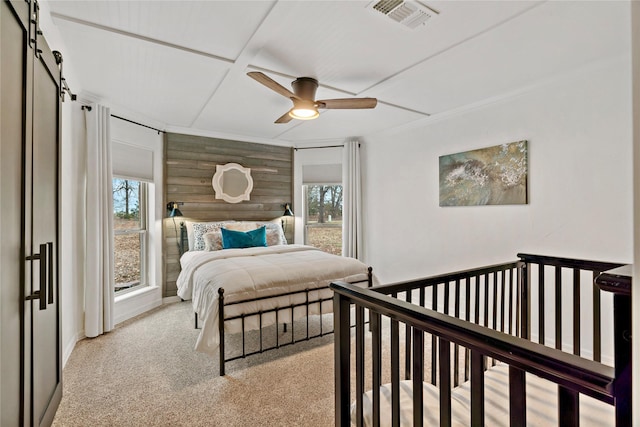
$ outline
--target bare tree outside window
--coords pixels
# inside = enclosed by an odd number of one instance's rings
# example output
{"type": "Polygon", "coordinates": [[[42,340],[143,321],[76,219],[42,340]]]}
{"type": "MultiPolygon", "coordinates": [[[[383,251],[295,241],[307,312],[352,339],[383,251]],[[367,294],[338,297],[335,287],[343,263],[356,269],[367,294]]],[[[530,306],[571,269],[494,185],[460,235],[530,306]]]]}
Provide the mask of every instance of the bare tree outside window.
{"type": "Polygon", "coordinates": [[[332,254],[341,255],[342,251],[342,214],[343,190],[341,185],[309,185],[305,187],[307,207],[305,231],[305,243],[309,245],[317,247],[332,254]]]}

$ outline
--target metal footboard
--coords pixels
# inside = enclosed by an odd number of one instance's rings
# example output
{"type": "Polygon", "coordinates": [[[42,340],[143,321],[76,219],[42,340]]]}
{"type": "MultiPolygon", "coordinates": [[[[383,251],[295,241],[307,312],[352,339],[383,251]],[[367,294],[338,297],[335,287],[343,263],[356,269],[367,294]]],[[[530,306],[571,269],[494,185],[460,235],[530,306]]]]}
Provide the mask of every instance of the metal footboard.
{"type": "MultiPolygon", "coordinates": [[[[323,325],[322,316],[329,313],[322,313],[322,303],[332,301],[333,296],[321,297],[321,291],[329,289],[329,285],[321,288],[309,289],[230,303],[225,303],[225,290],[221,288],[218,291],[219,316],[218,320],[219,336],[220,343],[219,348],[219,372],[221,376],[225,376],[225,363],[271,350],[277,349],[334,333],[334,327],[327,330],[323,325]],[[263,346],[263,329],[262,320],[265,315],[275,313],[277,329],[280,324],[279,314],[289,310],[291,318],[290,340],[280,341],[280,335],[276,333],[276,341],[274,345],[263,346]],[[285,296],[299,296],[304,296],[304,302],[295,303],[285,306],[227,317],[225,315],[225,307],[273,299],[285,296]],[[238,319],[241,323],[241,340],[242,352],[238,355],[227,357],[225,345],[225,322],[230,322],[238,319]],[[246,351],[246,336],[245,319],[256,316],[259,320],[259,348],[254,351],[246,351]],[[306,327],[302,338],[296,338],[294,318],[296,308],[305,310],[306,327]],[[318,333],[310,333],[309,323],[310,307],[318,304],[320,320],[318,333]],[[310,292],[317,292],[318,298],[310,298],[310,292]]],[[[373,282],[372,270],[369,266],[366,281],[367,287],[371,287],[373,282]]],[[[195,317],[195,327],[198,328],[198,317],[196,312],[195,317]]],[[[287,323],[284,327],[286,332],[287,323]]]]}

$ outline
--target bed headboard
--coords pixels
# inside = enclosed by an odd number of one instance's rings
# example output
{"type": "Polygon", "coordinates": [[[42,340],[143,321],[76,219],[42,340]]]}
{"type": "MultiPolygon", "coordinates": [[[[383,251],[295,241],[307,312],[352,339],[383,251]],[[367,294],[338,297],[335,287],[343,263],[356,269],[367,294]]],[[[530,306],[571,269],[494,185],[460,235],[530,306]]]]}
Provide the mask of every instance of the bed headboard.
{"type": "Polygon", "coordinates": [[[189,250],[188,237],[188,235],[186,225],[184,222],[180,222],[180,235],[178,243],[179,251],[180,256],[181,256],[186,252],[189,250]]]}

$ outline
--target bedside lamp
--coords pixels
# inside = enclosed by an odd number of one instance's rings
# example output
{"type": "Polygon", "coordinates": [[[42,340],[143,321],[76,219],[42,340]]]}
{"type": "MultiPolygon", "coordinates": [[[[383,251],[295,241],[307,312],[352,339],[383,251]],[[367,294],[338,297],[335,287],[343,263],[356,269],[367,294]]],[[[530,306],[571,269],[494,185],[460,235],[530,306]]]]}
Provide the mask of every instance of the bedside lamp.
{"type": "Polygon", "coordinates": [[[177,202],[169,202],[167,205],[167,210],[170,211],[168,217],[172,218],[177,217],[182,217],[183,215],[181,211],[180,211],[178,207],[179,203],[177,202]]]}
{"type": "Polygon", "coordinates": [[[172,219],[173,221],[177,242],[176,242],[180,253],[182,253],[181,239],[178,235],[177,226],[175,221],[175,217],[181,217],[183,216],[182,212],[178,209],[179,202],[169,202],[166,207],[169,212],[170,210],[168,217],[172,219]]]}
{"type": "MultiPolygon", "coordinates": [[[[294,215],[290,208],[290,205],[291,204],[287,203],[282,205],[284,209],[283,217],[293,217],[294,215]]],[[[285,218],[281,219],[281,223],[283,230],[283,232],[286,232],[286,223],[284,219],[285,218]]]]}

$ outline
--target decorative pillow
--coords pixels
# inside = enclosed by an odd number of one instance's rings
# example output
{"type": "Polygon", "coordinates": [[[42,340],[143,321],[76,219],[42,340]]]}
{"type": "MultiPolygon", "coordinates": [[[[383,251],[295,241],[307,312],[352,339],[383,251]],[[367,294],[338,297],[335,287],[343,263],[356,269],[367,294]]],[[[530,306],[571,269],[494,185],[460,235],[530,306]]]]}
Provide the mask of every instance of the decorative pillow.
{"type": "Polygon", "coordinates": [[[266,226],[266,232],[267,246],[286,245],[287,241],[282,228],[280,218],[272,221],[260,221],[256,222],[252,221],[238,221],[224,226],[227,230],[242,231],[250,231],[262,226],[266,226]]]}
{"type": "Polygon", "coordinates": [[[203,237],[205,244],[205,251],[214,251],[222,249],[222,236],[221,231],[217,231],[213,232],[209,232],[205,233],[203,237]]]}
{"type": "Polygon", "coordinates": [[[249,231],[257,229],[260,226],[255,222],[239,221],[234,223],[225,225],[225,228],[229,230],[240,231],[249,231]]]}
{"type": "Polygon", "coordinates": [[[213,232],[220,231],[220,229],[231,221],[220,221],[218,222],[214,222],[192,223],[193,233],[193,245],[190,244],[190,250],[199,251],[205,251],[205,244],[203,236],[209,232],[213,232]]]}
{"type": "Polygon", "coordinates": [[[278,218],[277,222],[258,222],[257,225],[266,227],[267,241],[268,246],[282,245],[286,245],[287,241],[279,219],[278,218]]]}
{"type": "Polygon", "coordinates": [[[222,240],[222,245],[223,249],[238,248],[243,248],[267,246],[266,235],[266,227],[264,226],[257,229],[245,232],[241,231],[229,230],[225,228],[221,228],[222,240]]]}

